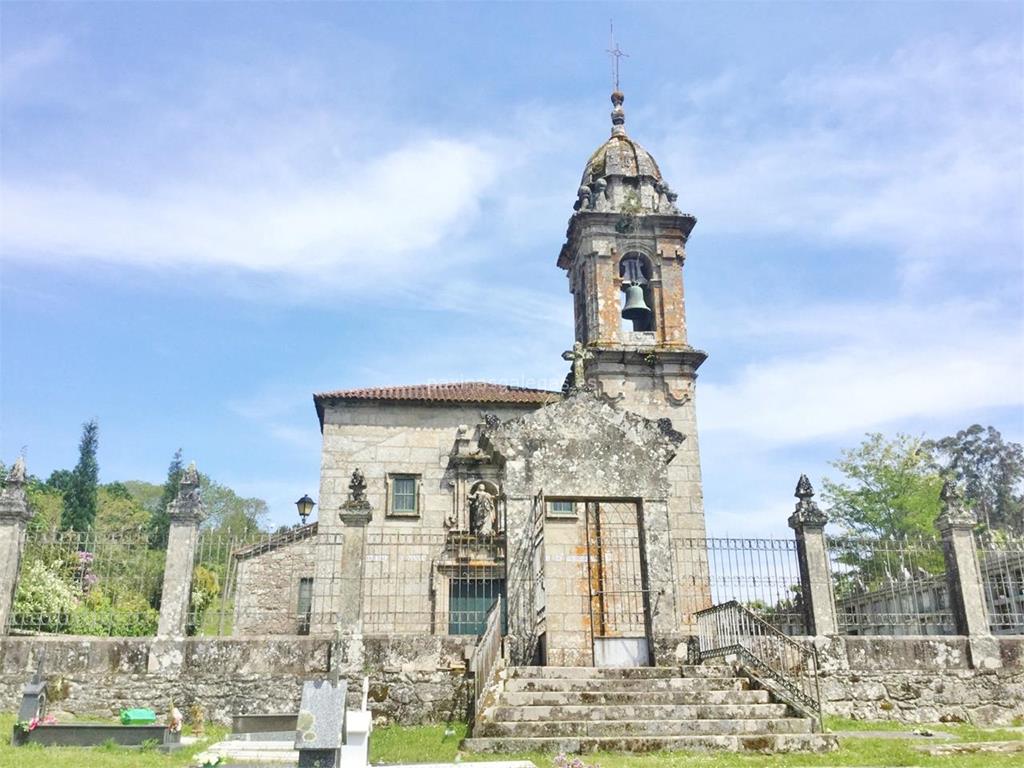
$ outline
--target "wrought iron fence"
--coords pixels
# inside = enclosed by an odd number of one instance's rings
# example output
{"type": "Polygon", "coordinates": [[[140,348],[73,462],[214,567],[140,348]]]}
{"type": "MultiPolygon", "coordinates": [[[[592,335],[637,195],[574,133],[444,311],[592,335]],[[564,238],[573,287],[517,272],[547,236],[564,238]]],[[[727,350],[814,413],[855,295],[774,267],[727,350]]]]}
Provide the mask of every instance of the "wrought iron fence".
{"type": "Polygon", "coordinates": [[[945,561],[940,542],[933,540],[897,540],[855,536],[828,537],[830,565],[840,633],[854,635],[940,635],[955,634],[955,624],[951,609],[945,571],[945,561]]]}
{"type": "Polygon", "coordinates": [[[363,581],[363,620],[365,633],[478,635],[484,632],[489,609],[506,593],[505,542],[504,536],[461,533],[443,534],[372,531],[367,533],[363,581]]]}
{"type": "Polygon", "coordinates": [[[780,631],[790,635],[805,635],[804,615],[796,540],[789,538],[692,538],[673,541],[674,564],[677,583],[681,585],[681,621],[692,624],[696,612],[733,600],[756,613],[759,617],[780,631]]]}
{"type": "Polygon", "coordinates": [[[316,576],[323,586],[338,578],[337,557],[316,558],[318,547],[340,547],[341,539],[339,534],[317,534],[316,524],[296,527],[274,533],[252,532],[241,534],[217,531],[201,531],[196,548],[187,629],[189,634],[205,636],[276,634],[288,635],[307,634],[318,621],[329,622],[334,618],[328,605],[314,600],[313,585],[316,576]],[[327,570],[317,575],[318,559],[327,570]]]}
{"type": "Polygon", "coordinates": [[[27,537],[8,629],[11,633],[100,635],[105,636],[141,636],[156,634],[166,553],[161,549],[150,549],[147,531],[87,532],[29,529],[27,537]]]}
{"type": "Polygon", "coordinates": [[[821,711],[817,653],[813,646],[792,639],[776,629],[736,601],[729,601],[695,614],[700,660],[734,655],[748,673],[770,688],[785,701],[805,714],[816,718],[821,726],[821,711]]]}
{"type": "Polygon", "coordinates": [[[361,562],[344,569],[345,537],[343,533],[319,533],[315,524],[272,533],[234,535],[207,531],[200,534],[196,551],[188,625],[190,635],[288,635],[332,632],[345,611],[362,602],[362,631],[367,634],[451,634],[474,635],[484,632],[488,611],[505,592],[504,537],[453,533],[425,533],[367,530],[361,562]]]}
{"type": "Polygon", "coordinates": [[[1024,540],[1005,538],[998,539],[989,536],[980,538],[976,546],[991,630],[995,634],[1024,634],[1024,540]]]}

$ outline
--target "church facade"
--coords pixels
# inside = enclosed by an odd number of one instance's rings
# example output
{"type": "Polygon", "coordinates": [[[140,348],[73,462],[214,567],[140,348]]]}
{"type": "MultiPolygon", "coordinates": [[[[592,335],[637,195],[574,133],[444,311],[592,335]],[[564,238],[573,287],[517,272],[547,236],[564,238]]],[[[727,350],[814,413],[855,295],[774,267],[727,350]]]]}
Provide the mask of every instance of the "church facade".
{"type": "MultiPolygon", "coordinates": [[[[707,355],[689,344],[685,319],[684,270],[687,240],[696,219],[681,212],[653,157],[626,133],[622,93],[614,92],[611,136],[588,159],[557,265],[566,274],[575,314],[575,342],[565,356],[572,368],[561,392],[470,382],[330,391],[313,396],[322,433],[320,522],[289,533],[281,544],[239,554],[239,574],[262,584],[273,560],[295,555],[288,582],[262,593],[264,601],[295,607],[309,633],[476,634],[499,596],[513,662],[570,665],[652,664],[692,632],[692,613],[710,605],[695,400],[696,372],[707,355]]],[[[236,631],[245,631],[245,599],[236,604],[236,631]]]]}

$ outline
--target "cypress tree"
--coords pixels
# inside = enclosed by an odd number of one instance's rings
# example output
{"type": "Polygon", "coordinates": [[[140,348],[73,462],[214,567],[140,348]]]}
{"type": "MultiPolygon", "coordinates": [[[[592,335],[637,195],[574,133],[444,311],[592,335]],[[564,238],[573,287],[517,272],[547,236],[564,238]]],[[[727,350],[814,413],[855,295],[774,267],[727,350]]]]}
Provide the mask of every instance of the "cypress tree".
{"type": "Polygon", "coordinates": [[[167,508],[177,495],[183,470],[182,449],[178,448],[175,452],[170,463],[159,506],[151,518],[149,538],[151,547],[160,549],[166,542],[170,524],[167,508]]]}
{"type": "Polygon", "coordinates": [[[62,528],[83,532],[91,528],[96,515],[97,503],[98,468],[97,456],[98,440],[98,425],[95,419],[84,424],[79,449],[79,459],[64,489],[64,507],[61,518],[62,528]]]}

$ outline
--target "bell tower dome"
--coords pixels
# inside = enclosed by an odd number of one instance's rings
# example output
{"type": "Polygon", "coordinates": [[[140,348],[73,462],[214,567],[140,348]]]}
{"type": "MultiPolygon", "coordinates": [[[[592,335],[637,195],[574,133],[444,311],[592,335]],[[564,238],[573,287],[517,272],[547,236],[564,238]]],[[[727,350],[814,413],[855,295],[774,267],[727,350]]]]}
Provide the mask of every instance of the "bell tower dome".
{"type": "Polygon", "coordinates": [[[683,270],[686,242],[697,220],[676,207],[677,196],[665,181],[653,156],[625,133],[624,95],[618,91],[612,93],[611,137],[592,154],[586,165],[558,265],[566,270],[574,299],[575,337],[592,354],[587,367],[588,379],[613,396],[634,388],[610,375],[609,360],[627,379],[633,364],[640,360],[643,379],[650,380],[653,372],[668,402],[691,391],[696,369],[707,356],[688,344],[685,314],[683,270]]]}

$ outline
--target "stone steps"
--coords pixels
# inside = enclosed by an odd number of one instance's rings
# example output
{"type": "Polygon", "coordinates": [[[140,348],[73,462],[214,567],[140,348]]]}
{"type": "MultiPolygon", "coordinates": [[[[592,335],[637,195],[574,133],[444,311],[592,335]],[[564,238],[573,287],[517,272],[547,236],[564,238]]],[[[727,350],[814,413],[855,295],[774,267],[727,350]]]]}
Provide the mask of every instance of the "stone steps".
{"type": "Polygon", "coordinates": [[[692,750],[696,751],[719,750],[773,753],[796,752],[826,752],[837,748],[837,738],[830,734],[774,734],[734,736],[722,735],[653,737],[617,737],[471,738],[464,740],[463,748],[470,751],[492,753],[539,751],[557,753],[583,753],[600,751],[617,752],[638,752],[692,750]]]}
{"type": "Polygon", "coordinates": [[[751,688],[750,680],[735,673],[730,666],[710,665],[706,667],[616,668],[521,667],[502,670],[492,698],[478,717],[471,737],[463,743],[466,750],[488,752],[545,751],[581,752],[600,751],[705,750],[762,751],[826,751],[836,747],[836,737],[814,733],[816,721],[795,715],[785,703],[774,700],[771,691],[751,688]]]}
{"type": "Polygon", "coordinates": [[[674,705],[697,704],[746,704],[769,703],[771,699],[768,691],[741,689],[736,690],[686,691],[679,690],[615,692],[594,691],[586,692],[506,692],[502,694],[501,703],[511,706],[553,706],[582,704],[593,705],[674,705]]]}
{"type": "Polygon", "coordinates": [[[673,677],[663,678],[639,679],[612,677],[607,679],[597,678],[538,678],[512,677],[505,682],[505,690],[509,692],[602,692],[607,693],[618,692],[703,691],[746,690],[750,684],[745,678],[716,676],[700,678],[683,678],[673,677]]]}
{"type": "Polygon", "coordinates": [[[558,679],[651,679],[731,677],[731,668],[724,666],[723,665],[689,665],[670,667],[541,667],[534,666],[514,667],[508,669],[508,679],[526,678],[541,679],[549,678],[558,679]]]}
{"type": "Polygon", "coordinates": [[[684,734],[689,735],[804,734],[812,732],[812,722],[804,718],[714,719],[668,719],[659,718],[651,720],[637,720],[575,721],[567,720],[490,722],[478,727],[474,734],[483,737],[570,737],[670,737],[684,734]]]}
{"type": "Polygon", "coordinates": [[[787,717],[788,705],[772,703],[696,704],[680,704],[598,705],[573,705],[551,706],[536,705],[504,706],[495,707],[492,713],[493,720],[507,722],[563,720],[578,721],[604,721],[664,718],[675,720],[706,719],[712,720],[736,718],[761,719],[787,717]]]}

